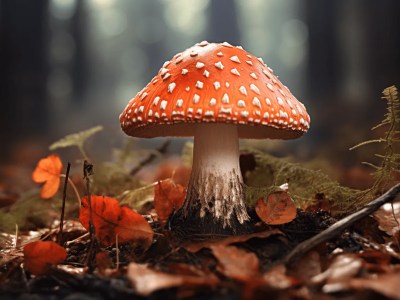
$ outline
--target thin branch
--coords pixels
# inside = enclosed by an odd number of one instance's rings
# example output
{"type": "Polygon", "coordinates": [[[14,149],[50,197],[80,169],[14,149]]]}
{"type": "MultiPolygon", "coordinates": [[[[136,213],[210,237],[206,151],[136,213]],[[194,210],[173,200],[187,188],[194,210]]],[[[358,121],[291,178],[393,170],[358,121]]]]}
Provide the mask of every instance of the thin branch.
{"type": "MultiPolygon", "coordinates": [[[[145,166],[149,164],[157,158],[157,155],[153,153],[150,153],[148,157],[143,160],[136,166],[130,171],[130,175],[135,175],[145,166]]],[[[168,139],[158,148],[155,150],[160,154],[164,154],[166,153],[171,142],[171,141],[172,140],[168,139]]]]}
{"type": "Polygon", "coordinates": [[[67,191],[68,182],[71,165],[68,161],[65,177],[63,192],[62,201],[62,205],[60,221],[60,226],[59,233],[57,237],[59,245],[60,244],[61,244],[63,232],[64,217],[65,211],[65,206],[67,191]]]}
{"type": "Polygon", "coordinates": [[[302,256],[316,246],[320,244],[329,240],[338,235],[345,229],[353,224],[357,221],[369,215],[375,211],[381,206],[386,203],[394,200],[400,193],[400,183],[394,186],[384,194],[372,201],[360,210],[352,214],[337,222],[330,227],[311,238],[303,242],[298,245],[285,257],[283,262],[287,265],[289,265],[296,261],[298,258],[302,256]]]}
{"type": "MultiPolygon", "coordinates": [[[[74,183],[71,179],[71,178],[68,177],[68,182],[71,186],[74,191],[75,194],[79,203],[79,208],[81,205],[81,198],[79,194],[78,190],[74,183]]],[[[66,178],[66,175],[64,174],[60,174],[60,177],[65,178],[66,178]]]]}

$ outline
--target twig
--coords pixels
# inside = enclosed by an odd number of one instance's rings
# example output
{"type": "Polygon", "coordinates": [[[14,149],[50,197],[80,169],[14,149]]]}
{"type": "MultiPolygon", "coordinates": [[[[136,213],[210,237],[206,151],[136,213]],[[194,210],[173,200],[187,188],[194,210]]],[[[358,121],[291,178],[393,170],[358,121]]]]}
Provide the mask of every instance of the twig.
{"type": "MultiPolygon", "coordinates": [[[[134,175],[138,173],[142,168],[152,162],[157,156],[156,154],[152,153],[149,156],[143,160],[136,166],[130,171],[130,175],[134,175]]],[[[171,141],[172,140],[168,139],[158,148],[155,150],[160,154],[164,154],[166,153],[171,142],[171,141]]]]}
{"type": "Polygon", "coordinates": [[[58,237],[57,235],[58,242],[61,246],[62,237],[63,233],[63,227],[65,210],[65,206],[67,190],[69,175],[71,165],[68,161],[64,184],[63,190],[62,203],[61,215],[60,220],[60,227],[58,237]]]}
{"type": "Polygon", "coordinates": [[[118,237],[118,233],[116,236],[116,268],[118,271],[120,263],[119,256],[119,248],[118,237]]]}
{"type": "Polygon", "coordinates": [[[388,202],[393,201],[400,192],[400,183],[394,186],[384,194],[372,201],[360,210],[352,214],[337,222],[330,227],[311,238],[303,242],[298,245],[285,257],[283,262],[287,265],[291,264],[310,250],[316,246],[331,239],[341,233],[345,229],[353,224],[357,221],[367,216],[377,210],[379,207],[388,202]]]}
{"type": "MultiPolygon", "coordinates": [[[[71,178],[68,177],[68,182],[71,186],[74,191],[75,194],[79,203],[79,208],[81,205],[81,198],[79,194],[78,190],[74,183],[71,179],[71,178]]],[[[64,174],[60,174],[60,178],[61,177],[65,178],[67,176],[64,174]]]]}
{"type": "Polygon", "coordinates": [[[83,171],[86,189],[86,193],[88,201],[89,211],[89,234],[90,242],[88,251],[87,262],[89,270],[89,272],[93,272],[95,267],[93,263],[94,261],[94,257],[95,253],[94,249],[96,240],[95,239],[95,227],[93,221],[93,213],[91,201],[90,182],[90,178],[89,178],[93,173],[93,165],[89,163],[89,162],[85,160],[84,162],[83,171]]]}

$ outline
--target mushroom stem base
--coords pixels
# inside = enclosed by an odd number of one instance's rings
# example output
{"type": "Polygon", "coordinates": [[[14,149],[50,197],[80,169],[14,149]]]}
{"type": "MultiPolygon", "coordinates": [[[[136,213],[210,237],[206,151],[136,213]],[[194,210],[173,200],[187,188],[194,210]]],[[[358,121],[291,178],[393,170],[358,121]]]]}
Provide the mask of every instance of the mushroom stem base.
{"type": "MultiPolygon", "coordinates": [[[[178,212],[182,218],[191,222],[194,218],[200,220],[200,223],[204,223],[203,220],[215,227],[222,227],[222,231],[227,230],[236,232],[236,228],[248,221],[249,219],[244,201],[243,181],[239,165],[239,148],[237,127],[233,125],[223,124],[199,124],[196,130],[194,141],[193,166],[190,180],[184,205],[178,212]]],[[[190,222],[190,226],[194,223],[190,222]]]]}

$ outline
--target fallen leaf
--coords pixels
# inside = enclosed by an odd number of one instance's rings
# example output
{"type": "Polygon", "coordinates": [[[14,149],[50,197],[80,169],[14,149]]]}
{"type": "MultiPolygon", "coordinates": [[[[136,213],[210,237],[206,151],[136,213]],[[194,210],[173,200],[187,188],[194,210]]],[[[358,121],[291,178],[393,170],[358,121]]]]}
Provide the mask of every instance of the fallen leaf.
{"type": "Polygon", "coordinates": [[[234,279],[239,281],[246,282],[253,279],[254,277],[259,275],[259,260],[255,253],[249,252],[234,246],[229,246],[218,244],[210,246],[211,251],[218,261],[218,270],[227,277],[234,279]]]}
{"type": "Polygon", "coordinates": [[[67,253],[65,249],[59,245],[53,242],[49,241],[37,241],[28,244],[23,248],[24,258],[24,265],[26,269],[30,272],[35,275],[42,275],[46,273],[50,265],[54,264],[58,264],[64,261],[66,258],[67,253]]]}
{"type": "Polygon", "coordinates": [[[62,163],[60,158],[56,155],[52,154],[47,157],[40,160],[32,174],[32,180],[37,183],[45,183],[42,188],[40,192],[40,196],[45,199],[51,198],[55,195],[58,190],[60,183],[60,176],[62,169],[62,163]]]}
{"type": "Polygon", "coordinates": [[[273,235],[282,234],[281,230],[275,229],[267,229],[269,230],[249,234],[234,236],[230,236],[226,238],[218,240],[212,239],[214,240],[209,240],[202,242],[185,244],[184,248],[191,253],[195,253],[199,251],[204,248],[210,248],[214,245],[228,245],[236,243],[242,243],[254,238],[267,238],[273,235]]]}
{"type": "Polygon", "coordinates": [[[378,209],[372,216],[377,220],[379,225],[379,229],[380,229],[390,235],[394,235],[400,231],[400,202],[398,201],[394,203],[389,203],[385,204],[378,209]]]}
{"type": "MultiPolygon", "coordinates": [[[[117,234],[119,243],[127,242],[142,243],[143,248],[147,249],[151,245],[153,238],[153,232],[150,226],[144,217],[127,207],[120,207],[118,200],[108,197],[91,195],[91,201],[94,227],[96,236],[100,241],[103,246],[109,246],[115,244],[117,234]]],[[[82,225],[89,231],[90,210],[87,196],[82,198],[82,206],[81,206],[79,219],[82,225]]]]}
{"type": "Polygon", "coordinates": [[[151,269],[145,265],[142,264],[130,263],[127,270],[127,277],[138,294],[143,296],[147,296],[158,290],[177,287],[190,288],[211,287],[216,286],[219,282],[218,278],[210,273],[205,276],[182,275],[165,273],[151,269]]]}
{"type": "Polygon", "coordinates": [[[186,193],[186,188],[179,184],[177,184],[171,179],[158,181],[158,182],[154,189],[154,206],[159,218],[161,225],[165,225],[166,222],[171,214],[176,210],[181,207],[185,199],[186,193]]]}
{"type": "Polygon", "coordinates": [[[399,285],[400,283],[400,272],[395,273],[373,275],[371,278],[355,278],[349,281],[348,286],[354,289],[363,290],[368,289],[392,299],[400,299],[399,285]]]}
{"type": "Polygon", "coordinates": [[[330,284],[334,284],[347,281],[357,275],[361,269],[363,265],[362,259],[357,256],[353,254],[342,254],[335,257],[330,266],[324,272],[314,276],[311,280],[312,283],[321,283],[325,282],[327,283],[324,287],[330,284]]]}
{"type": "Polygon", "coordinates": [[[256,212],[260,219],[267,224],[274,225],[283,224],[291,222],[296,216],[296,207],[293,201],[290,197],[288,193],[284,191],[280,191],[269,194],[265,202],[263,198],[259,199],[255,207],[256,212]]]}

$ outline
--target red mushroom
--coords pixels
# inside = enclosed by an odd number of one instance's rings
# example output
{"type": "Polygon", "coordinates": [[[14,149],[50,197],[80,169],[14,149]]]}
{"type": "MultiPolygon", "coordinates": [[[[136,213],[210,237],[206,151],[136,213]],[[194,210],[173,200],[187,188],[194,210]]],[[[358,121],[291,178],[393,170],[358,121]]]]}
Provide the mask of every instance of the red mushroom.
{"type": "Polygon", "coordinates": [[[239,138],[260,139],[264,138],[279,139],[289,139],[299,137],[309,129],[310,119],[305,108],[278,79],[270,68],[265,65],[261,58],[257,58],[239,47],[235,47],[227,43],[209,43],[204,41],[176,55],[169,61],[165,62],[158,74],[129,103],[120,116],[121,127],[128,135],[147,138],[165,136],[194,137],[193,166],[186,199],[184,205],[178,213],[183,220],[192,220],[197,217],[201,222],[200,229],[210,223],[217,223],[228,229],[244,223],[249,220],[244,201],[243,181],[239,167],[239,138]]]}

